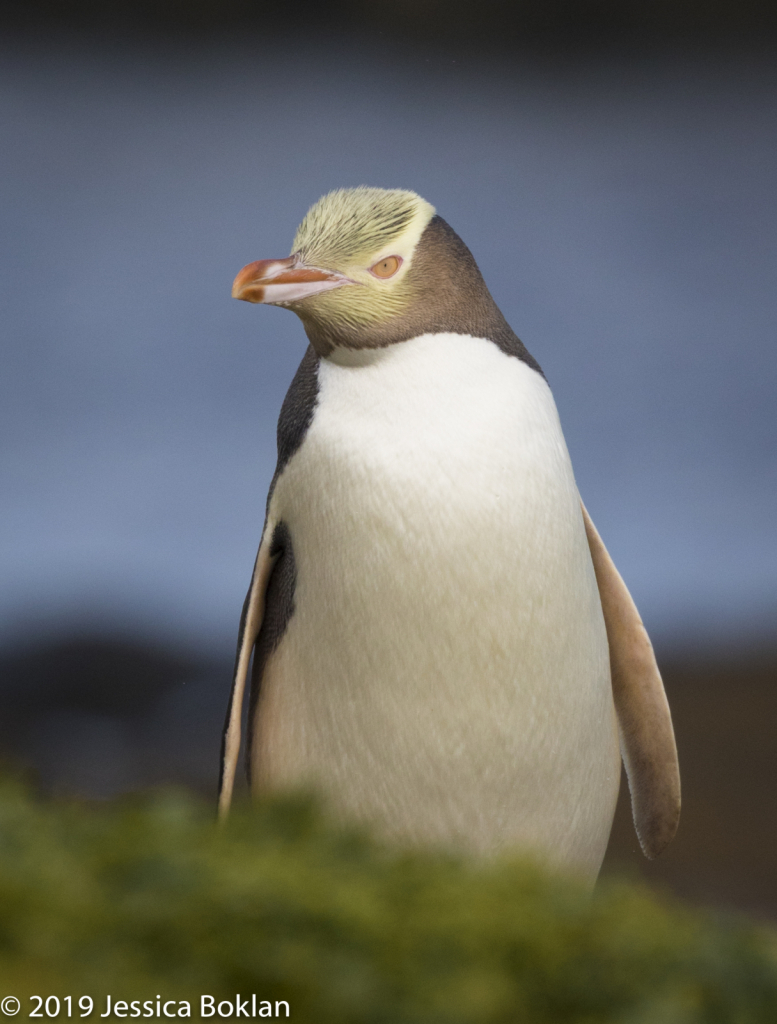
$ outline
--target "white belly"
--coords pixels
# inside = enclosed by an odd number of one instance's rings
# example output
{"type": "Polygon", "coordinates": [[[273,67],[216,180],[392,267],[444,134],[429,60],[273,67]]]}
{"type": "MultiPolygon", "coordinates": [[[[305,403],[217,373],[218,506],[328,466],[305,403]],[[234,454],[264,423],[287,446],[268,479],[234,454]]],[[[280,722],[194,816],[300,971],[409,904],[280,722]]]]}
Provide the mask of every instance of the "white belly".
{"type": "Polygon", "coordinates": [[[345,816],[369,821],[389,838],[490,851],[525,846],[595,876],[606,848],[620,777],[619,745],[611,692],[607,638],[572,470],[550,390],[539,374],[485,340],[453,335],[428,335],[377,352],[338,355],[321,363],[319,405],[305,440],[280,477],[270,507],[269,522],[285,520],[291,535],[297,571],[295,611],[279,646],[267,663],[257,713],[253,772],[258,788],[313,784],[323,789],[332,807],[345,816]]]}

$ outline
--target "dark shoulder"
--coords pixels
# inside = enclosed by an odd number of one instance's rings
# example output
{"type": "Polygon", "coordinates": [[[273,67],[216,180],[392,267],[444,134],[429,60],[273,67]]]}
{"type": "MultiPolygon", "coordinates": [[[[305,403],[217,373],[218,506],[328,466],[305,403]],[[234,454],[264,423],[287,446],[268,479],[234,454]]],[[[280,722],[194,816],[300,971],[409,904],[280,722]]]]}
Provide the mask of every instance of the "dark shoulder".
{"type": "Polygon", "coordinates": [[[318,374],[319,358],[313,348],[309,346],[297,370],[282,404],[277,430],[278,461],[276,471],[276,476],[280,473],[301,445],[312,421],[318,398],[318,374]]]}
{"type": "Polygon", "coordinates": [[[277,480],[290,460],[302,444],[313,419],[318,399],[318,374],[319,358],[313,348],[309,346],[296,372],[282,404],[277,427],[277,443],[278,457],[275,471],[268,492],[266,506],[268,511],[277,480]]]}

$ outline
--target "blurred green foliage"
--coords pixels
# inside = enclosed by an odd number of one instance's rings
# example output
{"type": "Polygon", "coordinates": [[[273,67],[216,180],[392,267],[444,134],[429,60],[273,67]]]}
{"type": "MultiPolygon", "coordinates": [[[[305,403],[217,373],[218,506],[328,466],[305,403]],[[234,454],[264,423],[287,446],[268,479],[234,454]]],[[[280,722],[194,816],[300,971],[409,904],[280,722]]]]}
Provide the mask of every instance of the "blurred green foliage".
{"type": "Polygon", "coordinates": [[[95,998],[94,1021],[105,1009],[105,999],[190,1000],[193,1019],[200,1019],[199,995],[289,1002],[292,1020],[321,1024],[551,1024],[723,1022],[773,1022],[777,1020],[777,940],[769,930],[691,910],[630,884],[602,884],[593,897],[573,879],[554,876],[527,862],[504,860],[487,864],[440,855],[392,851],[359,834],[335,828],[309,797],[292,797],[236,810],[224,829],[214,825],[212,807],[182,793],[164,793],[103,805],[40,801],[15,781],[0,784],[0,997],[13,994],[23,1001],[18,1019],[27,1019],[30,994],[73,996],[73,1017],[78,1018],[77,997],[86,994],[95,998]]]}

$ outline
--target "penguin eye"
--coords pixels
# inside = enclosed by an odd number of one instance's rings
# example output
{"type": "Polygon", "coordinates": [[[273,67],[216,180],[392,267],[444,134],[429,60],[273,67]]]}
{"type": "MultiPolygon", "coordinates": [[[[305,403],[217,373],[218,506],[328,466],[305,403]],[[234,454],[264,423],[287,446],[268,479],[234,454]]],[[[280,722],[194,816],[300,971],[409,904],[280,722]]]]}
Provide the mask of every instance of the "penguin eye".
{"type": "Polygon", "coordinates": [[[394,275],[398,270],[402,262],[400,257],[394,256],[389,256],[377,262],[377,263],[370,268],[371,273],[382,279],[387,279],[394,275]]]}

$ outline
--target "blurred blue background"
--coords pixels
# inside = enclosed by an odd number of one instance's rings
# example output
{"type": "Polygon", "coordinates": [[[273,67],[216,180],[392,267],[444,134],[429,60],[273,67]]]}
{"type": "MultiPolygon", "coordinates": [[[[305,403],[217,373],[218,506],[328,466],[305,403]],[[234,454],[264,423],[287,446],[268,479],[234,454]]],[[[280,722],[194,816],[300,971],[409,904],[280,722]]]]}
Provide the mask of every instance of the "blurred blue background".
{"type": "Polygon", "coordinates": [[[468,243],[508,320],[544,368],[556,397],[582,493],[658,644],[718,641],[775,630],[777,564],[777,345],[777,191],[775,187],[777,79],[773,64],[745,59],[580,60],[561,65],[527,59],[488,60],[332,38],[324,45],[256,41],[179,49],[22,45],[2,54],[3,333],[0,615],[7,630],[27,629],[30,619],[77,615],[131,622],[219,644],[231,637],[262,524],[263,502],[274,465],[274,429],[280,402],[306,343],[300,323],[284,310],[250,308],[228,298],[233,274],[251,259],[287,254],[296,225],[312,202],[331,188],[363,183],[415,189],[430,200],[468,243]]]}
{"type": "Polygon", "coordinates": [[[544,368],[556,398],[582,495],[640,608],[660,654],[711,663],[775,648],[777,637],[777,348],[774,343],[777,296],[777,66],[768,47],[664,47],[644,51],[501,49],[342,33],[120,38],[21,31],[7,35],[0,50],[2,357],[0,420],[0,683],[7,697],[5,748],[33,764],[46,783],[98,795],[169,777],[211,789],[237,621],[261,530],[280,403],[307,343],[300,322],[287,312],[231,301],[233,275],[249,260],[288,254],[295,228],[310,204],[331,188],[364,184],[415,189],[430,201],[470,246],[506,318],[544,368]],[[117,683],[108,700],[104,687],[136,657],[145,689],[117,683]]]}

